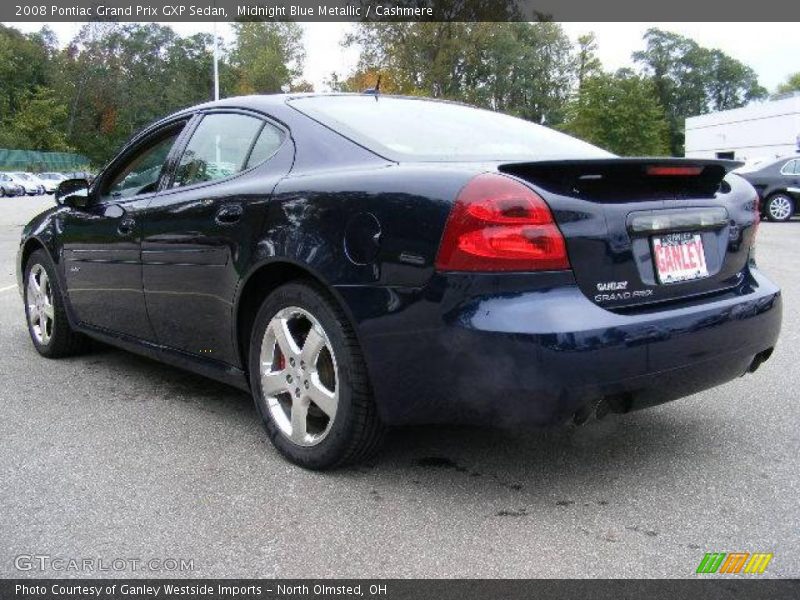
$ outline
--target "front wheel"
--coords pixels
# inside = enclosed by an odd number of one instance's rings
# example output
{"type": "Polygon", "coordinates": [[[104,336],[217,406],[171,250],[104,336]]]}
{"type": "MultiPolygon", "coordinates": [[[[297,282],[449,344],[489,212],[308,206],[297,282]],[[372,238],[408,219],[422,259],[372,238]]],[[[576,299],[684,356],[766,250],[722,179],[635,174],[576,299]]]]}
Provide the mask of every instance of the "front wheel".
{"type": "Polygon", "coordinates": [[[305,468],[324,469],[364,460],[376,451],[382,438],[383,428],[376,410],[360,348],[350,325],[342,311],[313,284],[296,282],[281,286],[266,298],[257,314],[251,338],[249,363],[251,386],[257,408],[273,445],[289,460],[305,468]]]}
{"type": "Polygon", "coordinates": [[[31,339],[37,351],[43,356],[50,358],[58,358],[83,352],[88,346],[88,338],[72,330],[67,317],[62,294],[56,275],[54,265],[47,253],[41,249],[32,253],[26,264],[24,283],[24,298],[26,318],[31,339]]]}
{"type": "Polygon", "coordinates": [[[792,198],[786,194],[781,193],[771,195],[766,203],[765,210],[766,214],[770,220],[780,222],[788,221],[794,213],[794,202],[792,198]]]}

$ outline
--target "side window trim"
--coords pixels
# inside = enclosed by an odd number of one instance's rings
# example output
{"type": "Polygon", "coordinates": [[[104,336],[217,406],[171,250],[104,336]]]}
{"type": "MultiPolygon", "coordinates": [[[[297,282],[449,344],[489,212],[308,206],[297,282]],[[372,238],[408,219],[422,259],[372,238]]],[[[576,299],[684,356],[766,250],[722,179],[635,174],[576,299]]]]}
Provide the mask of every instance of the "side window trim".
{"type": "Polygon", "coordinates": [[[179,152],[169,159],[173,161],[168,178],[164,181],[164,185],[159,189],[159,193],[170,194],[176,192],[199,189],[207,186],[211,186],[230,181],[247,173],[273,159],[283,147],[291,136],[289,130],[283,125],[267,115],[249,110],[232,107],[214,108],[203,110],[195,114],[192,120],[186,127],[179,140],[181,146],[179,152]],[[185,150],[203,118],[217,114],[240,114],[261,120],[261,125],[250,146],[243,162],[243,169],[226,177],[215,180],[202,182],[182,187],[173,187],[178,163],[185,150]],[[250,157],[261,134],[267,125],[272,126],[282,134],[281,144],[266,160],[247,168],[250,157]]]}
{"type": "Polygon", "coordinates": [[[184,127],[168,155],[161,173],[156,193],[160,193],[169,190],[175,175],[175,171],[179,161],[191,138],[202,119],[202,115],[198,113],[194,113],[184,127]]]}
{"type": "Polygon", "coordinates": [[[248,167],[249,161],[253,151],[258,141],[268,123],[262,119],[261,125],[255,135],[244,157],[241,172],[248,170],[253,167],[248,167]]]}

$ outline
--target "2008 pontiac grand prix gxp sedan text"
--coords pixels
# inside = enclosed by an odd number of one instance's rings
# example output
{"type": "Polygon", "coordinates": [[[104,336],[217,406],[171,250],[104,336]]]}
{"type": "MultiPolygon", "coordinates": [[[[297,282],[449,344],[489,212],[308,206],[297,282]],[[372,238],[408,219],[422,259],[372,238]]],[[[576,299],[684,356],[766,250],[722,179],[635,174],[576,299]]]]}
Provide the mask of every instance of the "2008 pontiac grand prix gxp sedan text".
{"type": "Polygon", "coordinates": [[[675,159],[620,159],[583,142],[526,121],[457,104],[374,95],[245,96],[203,105],[171,115],[137,135],[88,187],[81,179],[61,183],[56,205],[25,227],[19,254],[19,276],[32,341],[41,355],[57,358],[80,350],[87,335],[252,391],[272,443],[290,460],[309,468],[324,468],[363,458],[377,446],[385,426],[412,423],[459,422],[552,424],[597,413],[623,412],[685,396],[755,370],[771,354],[781,327],[781,291],[755,268],[753,246],[759,218],[756,191],[724,162],[675,159]]]}

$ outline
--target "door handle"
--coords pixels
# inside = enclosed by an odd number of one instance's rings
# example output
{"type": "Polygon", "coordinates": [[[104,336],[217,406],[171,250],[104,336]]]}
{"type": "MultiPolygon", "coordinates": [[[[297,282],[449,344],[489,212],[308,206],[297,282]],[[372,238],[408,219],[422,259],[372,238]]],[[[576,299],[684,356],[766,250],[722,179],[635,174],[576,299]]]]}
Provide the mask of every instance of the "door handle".
{"type": "Polygon", "coordinates": [[[223,205],[217,212],[215,219],[218,224],[233,224],[239,221],[243,214],[243,207],[238,204],[223,205]]]}
{"type": "Polygon", "coordinates": [[[134,230],[136,224],[135,219],[131,218],[124,218],[119,224],[117,230],[118,234],[124,236],[130,235],[134,230]]]}

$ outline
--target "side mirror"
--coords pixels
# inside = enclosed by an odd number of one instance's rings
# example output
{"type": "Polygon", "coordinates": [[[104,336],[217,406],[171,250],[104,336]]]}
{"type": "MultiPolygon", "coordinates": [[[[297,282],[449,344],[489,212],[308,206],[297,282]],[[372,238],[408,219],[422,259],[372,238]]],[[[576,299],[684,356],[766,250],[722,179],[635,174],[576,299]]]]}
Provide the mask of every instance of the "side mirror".
{"type": "Polygon", "coordinates": [[[68,179],[63,181],[59,184],[54,196],[57,204],[77,208],[83,208],[88,205],[89,189],[87,180],[83,179],[68,179]]]}

